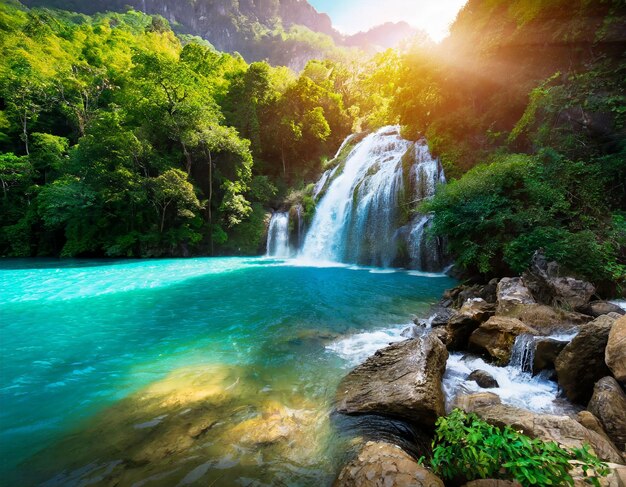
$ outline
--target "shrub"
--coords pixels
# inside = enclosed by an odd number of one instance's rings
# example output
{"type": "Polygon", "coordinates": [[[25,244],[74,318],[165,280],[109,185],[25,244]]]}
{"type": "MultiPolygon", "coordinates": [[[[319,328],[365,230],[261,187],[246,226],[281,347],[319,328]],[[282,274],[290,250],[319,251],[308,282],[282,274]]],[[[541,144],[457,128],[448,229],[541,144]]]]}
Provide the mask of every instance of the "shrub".
{"type": "Polygon", "coordinates": [[[508,426],[502,429],[489,424],[474,414],[469,414],[457,409],[448,416],[439,418],[433,442],[433,456],[430,462],[435,473],[449,480],[462,478],[468,481],[489,478],[515,480],[524,486],[567,485],[574,485],[571,471],[575,464],[581,467],[584,473],[586,482],[595,485],[600,485],[598,478],[608,475],[608,467],[588,451],[586,446],[579,449],[565,449],[553,442],[546,442],[528,437],[508,426]]]}

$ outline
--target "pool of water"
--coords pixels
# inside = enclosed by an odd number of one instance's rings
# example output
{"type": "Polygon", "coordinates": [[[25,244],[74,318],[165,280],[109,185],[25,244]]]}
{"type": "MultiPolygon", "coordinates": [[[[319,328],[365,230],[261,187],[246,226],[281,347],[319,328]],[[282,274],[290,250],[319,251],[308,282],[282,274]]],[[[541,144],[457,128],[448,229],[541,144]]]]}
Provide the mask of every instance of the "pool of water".
{"type": "Polygon", "coordinates": [[[330,485],[350,439],[328,418],[337,383],[354,363],[354,354],[368,355],[368,340],[358,339],[368,332],[378,337],[424,313],[454,281],[444,276],[340,266],[322,266],[265,259],[228,258],[148,261],[7,261],[0,263],[0,475],[12,485],[246,485],[330,485]]]}

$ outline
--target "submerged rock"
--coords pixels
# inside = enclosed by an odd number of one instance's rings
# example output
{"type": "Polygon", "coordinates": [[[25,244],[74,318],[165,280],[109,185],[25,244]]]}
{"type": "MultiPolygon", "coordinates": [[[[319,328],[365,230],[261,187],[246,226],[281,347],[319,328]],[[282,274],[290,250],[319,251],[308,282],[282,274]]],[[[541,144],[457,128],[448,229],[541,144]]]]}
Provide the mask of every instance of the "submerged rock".
{"type": "Polygon", "coordinates": [[[430,427],[434,426],[436,419],[445,413],[442,385],[442,378],[445,371],[448,354],[446,348],[438,338],[431,334],[423,337],[394,344],[377,352],[364,363],[353,370],[340,383],[337,393],[337,412],[345,414],[380,414],[404,419],[412,423],[430,427]]]}
{"type": "Polygon", "coordinates": [[[497,284],[497,304],[499,313],[506,313],[518,305],[535,304],[536,302],[528,288],[525,285],[523,279],[519,278],[504,278],[497,284]]]}
{"type": "Polygon", "coordinates": [[[368,442],[359,453],[357,457],[345,466],[334,483],[332,487],[388,487],[392,486],[405,487],[444,487],[443,481],[421,465],[398,446],[382,442],[368,442]]]}
{"type": "Polygon", "coordinates": [[[580,448],[587,443],[596,455],[602,460],[621,464],[623,460],[621,454],[613,444],[601,435],[586,428],[575,420],[567,416],[545,415],[506,405],[498,404],[499,405],[477,406],[467,412],[473,412],[491,424],[500,427],[509,426],[532,438],[538,438],[544,441],[553,441],[566,448],[580,448]]]}
{"type": "Polygon", "coordinates": [[[615,321],[611,330],[609,336],[605,353],[605,362],[617,380],[626,385],[626,317],[621,317],[615,321]]]}
{"type": "Polygon", "coordinates": [[[615,321],[613,317],[603,315],[582,328],[581,332],[567,345],[559,355],[555,363],[559,384],[570,401],[586,404],[591,397],[595,383],[603,377],[610,375],[610,371],[605,362],[605,350],[611,329],[615,321]]]}
{"type": "Polygon", "coordinates": [[[487,353],[496,360],[499,364],[507,364],[511,357],[511,353],[517,336],[524,334],[537,335],[537,331],[527,326],[518,319],[499,316],[494,316],[472,333],[469,343],[471,349],[483,353],[487,353]]]}
{"type": "Polygon", "coordinates": [[[467,380],[476,382],[481,388],[498,388],[499,386],[498,382],[492,375],[487,372],[483,370],[475,370],[468,376],[467,380]]]}
{"type": "Polygon", "coordinates": [[[611,377],[605,377],[596,383],[593,394],[588,407],[589,411],[599,419],[604,426],[604,430],[609,437],[622,451],[626,451],[626,395],[615,379],[611,377]]]}
{"type": "Polygon", "coordinates": [[[547,305],[563,307],[571,309],[583,308],[589,303],[591,298],[596,292],[595,288],[591,283],[569,277],[560,277],[560,270],[558,265],[554,262],[548,262],[543,253],[539,251],[533,256],[529,270],[523,274],[523,279],[536,301],[547,305]]]}

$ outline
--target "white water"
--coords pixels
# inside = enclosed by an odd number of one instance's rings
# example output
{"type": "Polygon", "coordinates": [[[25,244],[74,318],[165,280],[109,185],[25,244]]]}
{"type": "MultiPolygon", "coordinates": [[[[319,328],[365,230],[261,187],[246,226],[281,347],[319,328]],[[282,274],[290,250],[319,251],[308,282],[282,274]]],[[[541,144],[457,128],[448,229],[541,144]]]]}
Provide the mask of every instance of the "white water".
{"type": "Polygon", "coordinates": [[[428,222],[428,216],[417,214],[409,224],[400,228],[410,208],[401,207],[407,204],[412,208],[421,201],[433,196],[437,184],[445,181],[442,170],[437,160],[432,158],[424,142],[415,143],[401,138],[398,127],[385,127],[368,136],[355,147],[347,158],[341,174],[335,174],[340,168],[326,172],[315,188],[314,193],[318,195],[325,191],[317,206],[315,216],[304,243],[301,254],[307,260],[333,261],[392,268],[398,259],[400,247],[405,247],[409,262],[417,268],[423,270],[441,270],[442,266],[440,252],[429,249],[435,244],[425,238],[424,230],[428,222]],[[411,166],[407,176],[404,161],[408,159],[411,166]]]}
{"type": "Polygon", "coordinates": [[[289,243],[289,212],[275,212],[272,216],[268,231],[267,248],[267,256],[281,258],[289,258],[291,254],[289,243]]]}

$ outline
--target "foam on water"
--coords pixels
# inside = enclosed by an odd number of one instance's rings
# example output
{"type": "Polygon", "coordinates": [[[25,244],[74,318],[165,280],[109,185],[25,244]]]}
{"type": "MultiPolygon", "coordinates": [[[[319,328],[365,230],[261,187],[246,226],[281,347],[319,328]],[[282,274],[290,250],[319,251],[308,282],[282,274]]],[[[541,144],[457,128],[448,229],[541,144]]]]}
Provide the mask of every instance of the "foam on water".
{"type": "Polygon", "coordinates": [[[614,300],[610,302],[618,306],[624,310],[626,311],[626,300],[614,300]]]}
{"type": "Polygon", "coordinates": [[[340,339],[326,346],[327,350],[336,354],[344,360],[347,368],[351,368],[362,363],[371,356],[378,350],[391,344],[407,339],[400,334],[410,325],[406,324],[389,328],[365,332],[357,333],[340,339]]]}

